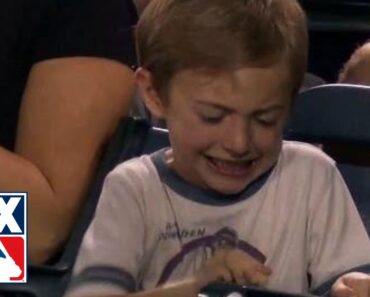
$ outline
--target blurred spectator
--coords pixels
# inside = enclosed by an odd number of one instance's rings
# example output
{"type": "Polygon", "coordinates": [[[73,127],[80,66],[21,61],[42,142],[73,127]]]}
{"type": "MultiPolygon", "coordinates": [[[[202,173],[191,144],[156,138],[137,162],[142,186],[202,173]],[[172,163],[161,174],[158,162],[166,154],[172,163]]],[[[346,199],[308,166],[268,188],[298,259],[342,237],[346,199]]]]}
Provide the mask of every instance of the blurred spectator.
{"type": "MultiPolygon", "coordinates": [[[[29,259],[34,263],[44,262],[60,249],[72,228],[100,156],[120,117],[128,111],[133,91],[133,76],[130,66],[135,63],[132,28],[138,19],[135,7],[131,0],[15,0],[5,0],[1,8],[0,83],[1,90],[0,111],[0,191],[28,191],[28,223],[29,239],[28,243],[29,259]]],[[[139,1],[136,3],[141,10],[146,1],[139,1]]]]}
{"type": "Polygon", "coordinates": [[[350,58],[345,64],[339,75],[338,83],[343,83],[365,85],[370,85],[370,41],[369,41],[363,45],[354,51],[354,52],[350,58]]]}

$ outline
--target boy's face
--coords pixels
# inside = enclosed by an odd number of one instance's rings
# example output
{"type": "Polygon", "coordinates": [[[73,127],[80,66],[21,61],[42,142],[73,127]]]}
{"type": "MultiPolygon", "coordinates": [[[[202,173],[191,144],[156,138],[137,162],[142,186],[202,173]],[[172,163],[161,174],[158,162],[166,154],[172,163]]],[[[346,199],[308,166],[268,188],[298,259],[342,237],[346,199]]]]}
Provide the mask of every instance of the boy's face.
{"type": "Polygon", "coordinates": [[[243,68],[234,72],[214,75],[187,70],[176,74],[171,81],[167,105],[161,105],[160,114],[167,120],[172,148],[172,153],[169,159],[169,165],[181,176],[186,180],[200,187],[226,194],[238,193],[253,181],[272,167],[277,160],[281,148],[283,128],[289,112],[291,101],[287,67],[279,64],[266,68],[243,68]]]}

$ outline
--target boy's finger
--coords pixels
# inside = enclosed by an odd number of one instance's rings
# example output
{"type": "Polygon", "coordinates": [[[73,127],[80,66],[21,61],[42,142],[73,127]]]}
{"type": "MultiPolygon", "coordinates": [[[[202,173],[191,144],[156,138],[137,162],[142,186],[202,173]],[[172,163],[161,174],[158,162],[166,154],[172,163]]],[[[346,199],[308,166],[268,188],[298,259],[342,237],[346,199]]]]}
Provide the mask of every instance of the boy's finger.
{"type": "Polygon", "coordinates": [[[272,269],[269,267],[263,264],[262,264],[258,266],[258,270],[263,274],[267,275],[271,275],[272,273],[272,269]]]}
{"type": "Polygon", "coordinates": [[[267,282],[269,277],[268,276],[268,275],[260,273],[261,272],[255,271],[245,270],[244,273],[244,279],[246,280],[247,284],[257,286],[262,286],[266,285],[267,282]]]}
{"type": "Polygon", "coordinates": [[[250,267],[249,270],[256,270],[262,273],[263,274],[270,275],[272,272],[271,268],[270,268],[261,262],[254,258],[250,256],[246,256],[248,257],[244,258],[245,262],[244,261],[245,265],[246,266],[250,267]]]}
{"type": "Polygon", "coordinates": [[[233,276],[230,270],[226,268],[223,267],[221,268],[222,267],[218,268],[216,272],[217,278],[216,280],[218,281],[231,282],[233,281],[233,276]]]}
{"type": "Polygon", "coordinates": [[[245,285],[249,284],[248,280],[245,277],[243,270],[237,269],[239,270],[232,270],[233,280],[233,281],[239,285],[245,285]]]}
{"type": "Polygon", "coordinates": [[[333,286],[331,289],[331,297],[358,297],[355,292],[351,288],[347,286],[341,281],[337,281],[333,286]]]}
{"type": "Polygon", "coordinates": [[[252,283],[257,286],[265,286],[267,284],[269,277],[266,275],[258,274],[252,279],[252,283]]]}
{"type": "Polygon", "coordinates": [[[252,264],[248,264],[246,265],[244,270],[259,272],[261,274],[269,276],[272,272],[271,268],[255,260],[255,262],[251,265],[252,264]]]}

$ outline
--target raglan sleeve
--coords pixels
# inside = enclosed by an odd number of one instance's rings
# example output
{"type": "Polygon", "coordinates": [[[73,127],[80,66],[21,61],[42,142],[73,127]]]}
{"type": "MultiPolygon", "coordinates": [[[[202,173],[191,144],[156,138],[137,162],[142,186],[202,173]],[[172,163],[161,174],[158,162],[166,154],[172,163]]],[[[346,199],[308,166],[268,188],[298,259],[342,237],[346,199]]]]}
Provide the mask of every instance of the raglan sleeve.
{"type": "Polygon", "coordinates": [[[95,215],[84,237],[74,269],[72,280],[68,289],[66,296],[70,297],[83,296],[105,296],[133,292],[138,289],[138,276],[143,256],[145,226],[142,205],[140,201],[140,191],[139,184],[135,182],[135,178],[126,170],[115,170],[106,177],[95,215]]]}
{"type": "Polygon", "coordinates": [[[346,272],[355,271],[370,272],[370,243],[369,238],[353,200],[345,182],[335,164],[334,163],[322,170],[323,175],[316,190],[313,194],[314,197],[311,202],[309,208],[309,217],[307,225],[308,265],[308,271],[310,282],[311,291],[316,294],[321,295],[329,291],[331,286],[338,277],[346,272]]]}

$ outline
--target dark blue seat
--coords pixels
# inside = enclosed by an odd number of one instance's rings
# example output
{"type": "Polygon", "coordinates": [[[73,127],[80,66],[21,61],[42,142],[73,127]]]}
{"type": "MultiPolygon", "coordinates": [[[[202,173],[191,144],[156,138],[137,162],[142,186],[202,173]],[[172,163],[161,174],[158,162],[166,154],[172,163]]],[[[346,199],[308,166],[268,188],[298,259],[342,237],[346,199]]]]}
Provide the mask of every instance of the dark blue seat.
{"type": "Polygon", "coordinates": [[[164,147],[170,146],[168,134],[168,130],[162,128],[156,127],[151,127],[145,120],[137,119],[129,119],[136,128],[136,131],[135,135],[132,135],[130,140],[127,139],[118,161],[122,162],[136,156],[139,156],[143,154],[149,154],[164,147]]]}
{"type": "Polygon", "coordinates": [[[292,116],[286,131],[286,138],[322,144],[324,150],[335,159],[340,170],[348,186],[369,234],[370,234],[370,87],[353,85],[331,84],[333,85],[324,85],[310,89],[300,94],[296,100],[292,116]]]}

